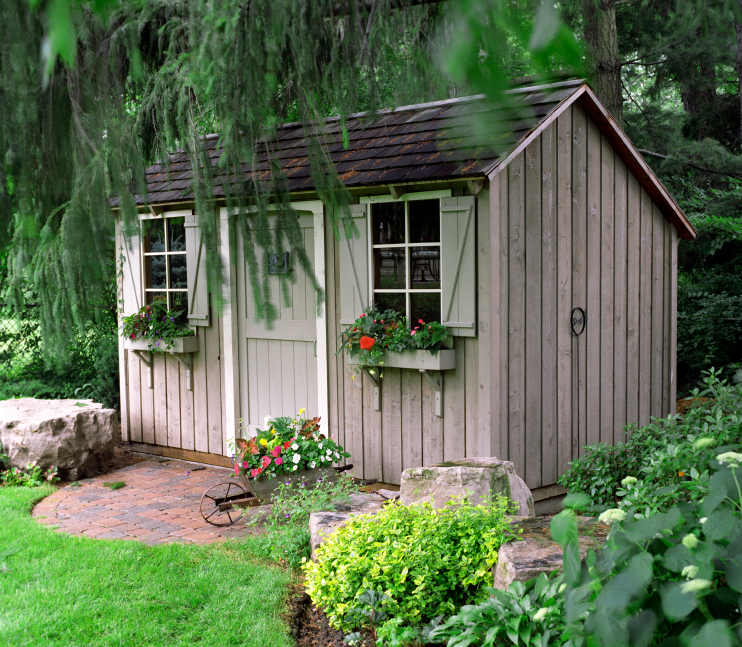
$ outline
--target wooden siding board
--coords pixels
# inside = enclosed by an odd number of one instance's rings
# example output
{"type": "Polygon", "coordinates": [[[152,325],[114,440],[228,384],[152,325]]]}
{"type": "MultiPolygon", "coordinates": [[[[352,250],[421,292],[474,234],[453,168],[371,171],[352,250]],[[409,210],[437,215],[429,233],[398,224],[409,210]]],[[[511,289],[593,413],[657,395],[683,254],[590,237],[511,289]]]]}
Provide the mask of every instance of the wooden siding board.
{"type": "Polygon", "coordinates": [[[206,366],[206,379],[201,397],[207,398],[208,426],[208,452],[214,454],[222,454],[224,446],[222,424],[222,405],[220,337],[219,329],[220,321],[219,317],[211,316],[211,326],[200,329],[205,332],[204,339],[207,349],[209,360],[206,366]]]}
{"type": "Polygon", "coordinates": [[[465,338],[458,338],[456,342],[455,352],[456,356],[456,365],[455,369],[443,372],[445,383],[443,406],[443,461],[465,458],[466,452],[466,354],[463,342],[465,338]]]}
{"type": "Polygon", "coordinates": [[[541,359],[542,333],[541,291],[543,278],[541,258],[542,248],[542,211],[541,138],[537,138],[524,151],[525,175],[525,305],[524,311],[525,343],[525,408],[524,412],[525,424],[525,472],[518,472],[525,475],[524,480],[530,489],[542,486],[542,376],[543,372],[541,359]]]}
{"type": "Polygon", "coordinates": [[[670,269],[672,262],[672,237],[670,231],[672,224],[663,217],[665,233],[665,247],[663,259],[662,277],[663,281],[662,294],[662,407],[661,416],[666,416],[671,413],[676,413],[670,401],[670,354],[670,319],[672,291],[670,276],[670,269]]]}
{"type": "Polygon", "coordinates": [[[167,446],[181,448],[181,430],[180,389],[179,362],[173,357],[166,357],[167,377],[167,407],[168,427],[167,431],[168,439],[167,446]]]}
{"type": "Polygon", "coordinates": [[[558,421],[557,436],[558,470],[560,474],[565,472],[571,459],[578,455],[577,437],[573,434],[572,363],[572,335],[570,325],[570,316],[572,305],[572,276],[571,269],[572,245],[572,109],[557,118],[557,210],[556,221],[557,257],[557,370],[558,392],[557,401],[558,421]]]}
{"type": "Polygon", "coordinates": [[[641,221],[640,260],[640,273],[639,332],[639,425],[648,424],[651,413],[652,346],[652,269],[653,265],[652,252],[652,228],[653,222],[651,201],[646,191],[642,188],[640,213],[641,221]]]}
{"type": "Polygon", "coordinates": [[[498,456],[504,460],[510,460],[510,438],[511,432],[509,424],[510,408],[509,342],[510,310],[509,301],[510,297],[509,278],[510,249],[509,244],[510,236],[509,225],[510,221],[509,210],[509,187],[508,170],[499,175],[499,195],[500,239],[498,249],[500,272],[500,322],[499,331],[494,331],[494,336],[498,341],[500,360],[500,391],[499,395],[500,405],[500,443],[498,456]]]}
{"type": "Polygon", "coordinates": [[[615,259],[614,240],[615,175],[614,152],[610,144],[605,138],[601,136],[602,154],[601,183],[601,234],[600,253],[601,263],[600,278],[601,284],[600,293],[601,313],[600,348],[600,441],[612,445],[614,437],[614,373],[615,363],[614,342],[614,301],[615,297],[614,266],[615,259]]]}
{"type": "Polygon", "coordinates": [[[588,117],[587,128],[587,201],[587,302],[588,324],[585,331],[585,339],[587,351],[586,392],[586,442],[591,445],[601,440],[601,383],[601,335],[604,323],[603,307],[601,296],[601,179],[603,168],[601,157],[601,135],[596,123],[588,117]]]}
{"type": "MultiPolygon", "coordinates": [[[[479,348],[483,336],[480,332],[479,338],[460,338],[464,344],[465,366],[465,387],[463,395],[454,393],[449,390],[446,394],[446,398],[463,397],[465,408],[465,442],[463,455],[467,457],[475,457],[480,456],[480,436],[479,415],[480,411],[479,400],[483,395],[484,389],[479,388],[480,381],[479,362],[479,348]]],[[[482,360],[488,367],[489,362],[482,360]]],[[[496,430],[490,430],[491,435],[496,430]]],[[[486,455],[491,455],[491,451],[486,455]]]]}
{"type": "Polygon", "coordinates": [[[525,408],[525,316],[526,302],[525,285],[526,281],[525,254],[525,177],[524,158],[521,154],[508,165],[509,197],[508,222],[509,226],[508,303],[508,373],[509,377],[508,400],[509,460],[513,462],[516,473],[525,475],[525,437],[526,431],[524,426],[525,408]]]}
{"type": "Polygon", "coordinates": [[[200,328],[199,333],[201,346],[200,351],[193,356],[193,390],[194,414],[195,450],[205,453],[209,453],[208,432],[208,403],[206,381],[207,383],[207,366],[209,362],[215,361],[216,357],[212,357],[206,338],[206,328],[200,328]]]}
{"type": "Polygon", "coordinates": [[[402,414],[402,428],[405,432],[402,438],[402,469],[423,466],[422,399],[422,376],[418,371],[402,370],[401,375],[402,391],[404,395],[401,406],[402,414]]]}
{"type": "MultiPolygon", "coordinates": [[[[155,444],[155,439],[154,390],[148,387],[147,374],[147,368],[143,363],[139,362],[140,366],[141,389],[140,389],[142,404],[142,441],[151,444],[155,444]]],[[[154,354],[150,352],[150,361],[154,354]]]]}
{"type": "MultiPolygon", "coordinates": [[[[587,125],[585,113],[581,106],[574,105],[573,110],[572,137],[572,184],[573,188],[572,221],[572,307],[579,307],[588,310],[586,286],[587,261],[586,256],[587,240],[587,125]]],[[[587,346],[586,341],[587,330],[579,337],[572,335],[573,378],[573,426],[577,444],[577,450],[580,456],[587,441],[586,426],[586,396],[587,346]]],[[[589,310],[586,314],[591,317],[589,310]]],[[[592,327],[591,321],[588,326],[592,327]]]]}
{"type": "Polygon", "coordinates": [[[499,362],[497,352],[499,348],[499,311],[500,297],[498,248],[500,219],[499,206],[499,179],[497,178],[478,194],[477,211],[477,234],[478,340],[476,345],[467,342],[467,396],[474,389],[477,395],[477,408],[472,417],[476,416],[476,428],[467,427],[466,447],[468,456],[499,456],[499,435],[501,430],[499,418],[499,362]],[[477,375],[475,375],[470,353],[474,348],[477,375]]]}
{"type": "Polygon", "coordinates": [[[627,336],[626,325],[627,303],[627,258],[628,254],[627,243],[628,224],[627,219],[627,167],[616,154],[615,170],[614,219],[615,244],[614,249],[614,366],[613,377],[614,381],[613,430],[613,444],[622,441],[623,429],[627,423],[626,415],[627,407],[626,391],[627,383],[627,336]]]}
{"type": "Polygon", "coordinates": [[[554,484],[559,473],[557,440],[558,420],[557,395],[557,325],[557,294],[558,290],[557,273],[557,252],[558,248],[557,229],[557,124],[553,123],[543,131],[541,138],[542,160],[542,215],[541,257],[542,263],[541,314],[541,338],[542,356],[541,360],[542,430],[541,447],[542,457],[542,485],[554,484]]]}
{"type": "Polygon", "coordinates": [[[663,414],[663,320],[664,256],[664,235],[665,231],[664,217],[654,205],[652,205],[652,225],[653,229],[652,246],[652,277],[651,281],[652,291],[651,320],[651,391],[650,416],[659,417],[663,414]]]}
{"type": "Polygon", "coordinates": [[[363,392],[365,379],[362,374],[356,375],[347,365],[344,369],[345,380],[346,408],[346,436],[347,450],[351,453],[352,461],[355,466],[355,474],[363,478],[368,478],[365,474],[363,452],[364,448],[363,437],[363,392]]]}
{"type": "Polygon", "coordinates": [[[673,414],[674,413],[677,399],[677,280],[678,258],[678,233],[673,225],[670,232],[671,236],[671,261],[670,265],[671,271],[670,304],[670,373],[671,377],[670,386],[670,402],[673,414]]]}
{"type": "Polygon", "coordinates": [[[166,367],[166,356],[162,354],[154,354],[153,371],[154,369],[154,386],[153,391],[154,413],[154,432],[155,444],[165,446],[168,444],[167,392],[166,367]]]}
{"type": "MultiPolygon", "coordinates": [[[[363,457],[365,478],[374,478],[382,481],[382,443],[381,412],[374,409],[374,391],[372,383],[364,373],[363,398],[362,402],[363,408],[363,457]]],[[[376,376],[378,379],[378,371],[376,376]]]]}
{"type": "Polygon", "coordinates": [[[195,404],[194,400],[195,382],[194,376],[194,390],[187,390],[186,371],[180,364],[178,367],[179,375],[180,393],[181,415],[181,448],[188,450],[195,450],[195,404]]]}
{"type": "MultiPolygon", "coordinates": [[[[403,435],[402,416],[402,370],[389,368],[384,370],[384,375],[382,383],[382,434],[382,481],[388,483],[400,483],[402,468],[403,435]]],[[[405,429],[406,433],[413,431],[405,429]]]]}
{"type": "Polygon", "coordinates": [[[344,435],[339,424],[339,403],[343,401],[339,397],[339,390],[342,383],[338,368],[338,358],[335,354],[337,347],[337,342],[340,332],[337,322],[339,317],[337,313],[336,293],[337,287],[337,270],[335,240],[332,226],[325,226],[326,298],[326,306],[327,313],[326,322],[328,343],[327,347],[328,359],[328,397],[329,419],[322,422],[323,426],[327,431],[329,436],[344,447],[344,435]]]}
{"type": "Polygon", "coordinates": [[[637,179],[632,173],[628,173],[627,192],[628,207],[627,212],[627,292],[626,325],[627,353],[626,420],[627,424],[636,424],[639,420],[639,376],[640,332],[639,327],[640,317],[641,269],[640,265],[641,247],[641,190],[637,179]]]}
{"type": "MultiPolygon", "coordinates": [[[[422,408],[423,461],[423,465],[430,465],[439,463],[443,461],[444,442],[443,431],[443,418],[439,417],[435,415],[435,392],[427,378],[422,378],[422,394],[421,398],[422,408]]],[[[444,387],[446,378],[444,372],[444,387]]]]}

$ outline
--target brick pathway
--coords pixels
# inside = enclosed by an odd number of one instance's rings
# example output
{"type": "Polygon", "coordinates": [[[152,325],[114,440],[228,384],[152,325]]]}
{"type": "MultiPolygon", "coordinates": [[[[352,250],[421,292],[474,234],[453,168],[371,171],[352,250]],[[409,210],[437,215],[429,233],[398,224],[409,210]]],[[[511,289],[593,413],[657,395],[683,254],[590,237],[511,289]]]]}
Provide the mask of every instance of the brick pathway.
{"type": "Polygon", "coordinates": [[[199,512],[200,497],[208,487],[233,475],[230,469],[209,466],[202,468],[193,464],[175,460],[165,462],[145,461],[107,474],[80,481],[81,487],[66,486],[40,502],[33,510],[33,516],[39,523],[56,526],[57,532],[99,538],[110,538],[141,541],[150,545],[175,542],[208,543],[222,538],[244,536],[249,529],[244,528],[247,514],[236,525],[226,528],[219,528],[206,523],[199,512]],[[125,487],[112,491],[102,483],[124,481],[125,487]]]}

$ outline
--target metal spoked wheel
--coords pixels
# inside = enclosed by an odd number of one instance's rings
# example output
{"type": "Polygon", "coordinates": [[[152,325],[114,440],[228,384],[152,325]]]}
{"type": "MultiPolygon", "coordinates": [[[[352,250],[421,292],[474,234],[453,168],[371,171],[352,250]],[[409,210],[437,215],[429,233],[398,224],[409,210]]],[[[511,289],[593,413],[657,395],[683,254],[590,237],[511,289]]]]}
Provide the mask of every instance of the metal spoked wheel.
{"type": "Polygon", "coordinates": [[[228,480],[216,484],[205,491],[201,498],[200,505],[200,512],[205,521],[215,526],[230,526],[239,520],[245,512],[244,508],[235,506],[235,502],[243,502],[251,495],[238,480],[228,480]]]}

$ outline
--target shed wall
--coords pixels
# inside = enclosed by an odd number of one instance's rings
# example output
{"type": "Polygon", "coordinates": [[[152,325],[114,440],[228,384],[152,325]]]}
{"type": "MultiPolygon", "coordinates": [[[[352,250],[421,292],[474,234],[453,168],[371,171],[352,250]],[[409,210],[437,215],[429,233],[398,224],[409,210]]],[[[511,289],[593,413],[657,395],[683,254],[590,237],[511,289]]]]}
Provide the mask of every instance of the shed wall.
{"type": "MultiPolygon", "coordinates": [[[[437,463],[449,459],[480,455],[479,394],[480,396],[479,337],[455,337],[456,369],[443,371],[443,417],[437,417],[434,412],[434,390],[418,370],[387,368],[383,370],[380,411],[374,410],[373,385],[365,374],[355,374],[347,362],[345,353],[334,355],[340,344],[340,335],[344,327],[340,325],[340,242],[335,239],[332,228],[328,226],[326,231],[329,391],[330,431],[352,456],[348,461],[354,465],[354,474],[388,483],[399,483],[403,469],[437,463]]],[[[488,227],[489,207],[486,189],[477,200],[478,225],[488,227]]],[[[489,259],[489,249],[478,248],[478,260],[489,259]]]]}
{"type": "Polygon", "coordinates": [[[499,265],[501,299],[499,349],[500,407],[499,456],[512,461],[531,489],[554,485],[571,460],[582,453],[584,445],[600,442],[612,444],[622,440],[626,424],[647,424],[651,416],[668,416],[675,403],[674,325],[676,306],[677,233],[579,104],[572,104],[493,180],[498,183],[500,230],[499,265]],[[570,312],[577,306],[588,312],[585,333],[576,338],[570,328],[570,312]]]}
{"type": "MultiPolygon", "coordinates": [[[[211,326],[196,328],[201,341],[199,352],[193,354],[193,391],[186,389],[186,371],[172,354],[154,354],[152,390],[147,385],[147,368],[133,352],[124,349],[121,340],[119,357],[122,395],[121,425],[123,439],[135,443],[143,443],[161,447],[223,456],[225,452],[223,421],[225,417],[223,396],[224,372],[221,360],[223,352],[222,318],[215,316],[212,308],[211,326]]],[[[117,223],[117,249],[123,245],[122,235],[117,223]]],[[[201,456],[201,461],[209,458],[201,456]]]]}

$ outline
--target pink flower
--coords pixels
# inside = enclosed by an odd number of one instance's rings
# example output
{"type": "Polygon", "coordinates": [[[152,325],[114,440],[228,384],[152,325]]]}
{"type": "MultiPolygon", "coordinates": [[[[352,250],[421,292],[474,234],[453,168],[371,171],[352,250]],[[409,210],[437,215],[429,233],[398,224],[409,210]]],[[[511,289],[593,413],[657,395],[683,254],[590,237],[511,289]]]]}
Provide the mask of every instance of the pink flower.
{"type": "Polygon", "coordinates": [[[282,450],[282,449],[281,445],[277,446],[271,450],[271,453],[274,458],[278,457],[282,450]]]}
{"type": "Polygon", "coordinates": [[[373,320],[373,323],[377,323],[377,321],[375,320],[373,320]]]}
{"type": "Polygon", "coordinates": [[[130,337],[131,339],[135,339],[136,337],[136,333],[132,333],[130,337]]]}
{"type": "Polygon", "coordinates": [[[363,314],[360,315],[361,318],[366,317],[366,314],[365,313],[363,314]]]}
{"type": "Polygon", "coordinates": [[[242,463],[242,467],[247,470],[249,467],[248,461],[247,463],[246,461],[242,463]]]}
{"type": "Polygon", "coordinates": [[[413,330],[411,333],[411,335],[415,335],[417,331],[418,330],[413,330]]]}
{"type": "Polygon", "coordinates": [[[268,456],[264,456],[263,459],[263,463],[262,467],[265,468],[271,464],[271,458],[268,456]]]}
{"type": "Polygon", "coordinates": [[[275,458],[274,462],[276,466],[280,466],[283,462],[283,459],[280,457],[276,457],[278,458],[275,458]]]}
{"type": "Polygon", "coordinates": [[[260,474],[262,470],[258,468],[255,468],[251,470],[251,476],[254,477],[255,477],[260,474]]]}
{"type": "Polygon", "coordinates": [[[418,323],[423,324],[424,324],[424,322],[421,318],[420,320],[419,318],[418,323]]]}
{"type": "Polygon", "coordinates": [[[234,469],[235,475],[239,475],[239,465],[235,465],[234,469]]]}

